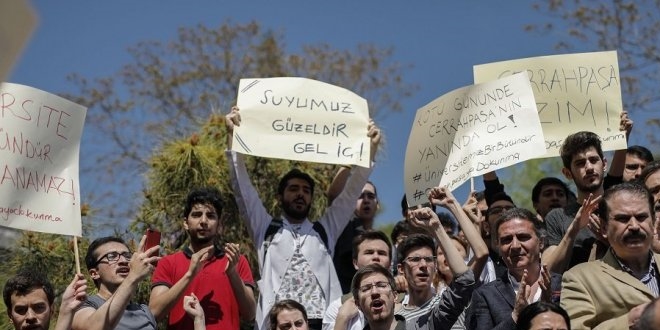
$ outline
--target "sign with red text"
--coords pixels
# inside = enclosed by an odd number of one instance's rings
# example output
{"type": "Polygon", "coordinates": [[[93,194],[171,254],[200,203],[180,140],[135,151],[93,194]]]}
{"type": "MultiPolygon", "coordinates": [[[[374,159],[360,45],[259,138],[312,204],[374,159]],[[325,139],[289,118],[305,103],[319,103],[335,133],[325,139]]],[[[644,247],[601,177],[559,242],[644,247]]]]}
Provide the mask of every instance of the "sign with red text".
{"type": "Polygon", "coordinates": [[[5,80],[9,73],[36,27],[37,23],[36,16],[28,2],[25,0],[4,0],[0,2],[0,46],[0,76],[0,82],[5,80]]]}
{"type": "Polygon", "coordinates": [[[532,90],[525,72],[482,84],[463,87],[443,95],[417,110],[408,142],[404,167],[404,184],[408,203],[411,207],[428,202],[427,193],[429,189],[438,186],[445,186],[452,190],[468,180],[472,177],[509,166],[540,155],[544,153],[544,139],[532,90]]]}
{"type": "Polygon", "coordinates": [[[617,55],[616,51],[599,52],[535,57],[474,66],[474,82],[480,83],[499,78],[523,71],[527,72],[536,100],[538,112],[544,132],[546,153],[538,158],[559,156],[559,150],[564,140],[568,135],[581,131],[592,131],[601,137],[603,150],[627,149],[625,132],[619,131],[620,117],[623,108],[617,55]]]}
{"type": "Polygon", "coordinates": [[[0,86],[0,225],[18,229],[78,236],[82,236],[80,207],[79,170],[79,151],[81,135],[86,113],[86,108],[55,95],[31,87],[3,82],[0,86]]]}
{"type": "Polygon", "coordinates": [[[365,167],[370,167],[370,141],[367,135],[369,116],[367,101],[349,90],[322,82],[304,78],[292,77],[254,78],[240,80],[237,104],[240,110],[241,124],[233,131],[232,151],[257,156],[323,163],[340,164],[353,164],[365,167]]]}

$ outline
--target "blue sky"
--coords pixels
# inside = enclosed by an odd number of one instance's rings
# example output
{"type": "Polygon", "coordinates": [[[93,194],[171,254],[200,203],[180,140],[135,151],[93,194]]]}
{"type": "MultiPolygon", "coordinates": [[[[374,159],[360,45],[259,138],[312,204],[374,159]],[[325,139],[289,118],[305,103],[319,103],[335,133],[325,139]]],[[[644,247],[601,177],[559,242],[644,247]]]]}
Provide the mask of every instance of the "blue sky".
{"type": "MultiPolygon", "coordinates": [[[[524,25],[551,21],[551,17],[533,10],[529,1],[323,1],[186,1],[160,0],[130,1],[126,0],[94,1],[71,0],[67,1],[33,0],[33,5],[39,17],[39,26],[7,81],[27,85],[54,93],[77,91],[65,78],[71,72],[90,78],[110,75],[131,59],[125,49],[142,40],[168,40],[174,37],[178,27],[202,24],[213,28],[228,19],[239,24],[255,20],[261,25],[284,33],[287,50],[296,51],[306,44],[327,43],[336,48],[353,49],[358,43],[371,43],[383,47],[394,47],[394,60],[414,67],[404,72],[404,79],[421,87],[415,96],[406,100],[403,112],[389,114],[377,122],[388,139],[384,151],[371,178],[378,188],[382,210],[377,219],[377,225],[400,220],[400,200],[403,193],[403,163],[410,127],[416,110],[437,97],[452,90],[472,83],[472,65],[524,57],[557,54],[553,47],[562,35],[540,35],[524,32],[524,25]]],[[[96,184],[83,176],[80,181],[83,195],[96,184]]],[[[465,184],[454,193],[462,202],[470,184],[465,184]]],[[[82,151],[89,147],[85,138],[95,133],[87,128],[83,134],[82,151]]],[[[137,190],[116,197],[134,200],[141,192],[137,190]]],[[[595,51],[588,44],[577,51],[595,51]]],[[[481,178],[476,178],[477,188],[482,187],[481,178]]],[[[566,28],[561,28],[558,33],[565,33],[566,28]]]]}

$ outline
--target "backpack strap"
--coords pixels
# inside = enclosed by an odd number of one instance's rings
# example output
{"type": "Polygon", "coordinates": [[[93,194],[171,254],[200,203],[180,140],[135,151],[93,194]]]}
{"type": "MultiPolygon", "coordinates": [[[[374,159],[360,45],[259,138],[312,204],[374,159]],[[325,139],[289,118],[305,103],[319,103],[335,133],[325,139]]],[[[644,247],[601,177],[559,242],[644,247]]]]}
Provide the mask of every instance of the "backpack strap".
{"type": "MultiPolygon", "coordinates": [[[[273,218],[268,226],[264,236],[264,251],[263,260],[265,260],[266,254],[275,234],[283,227],[283,222],[281,219],[273,218]]],[[[317,232],[326,248],[329,252],[328,237],[324,227],[322,226],[320,222],[313,222],[313,230],[317,232]]]]}

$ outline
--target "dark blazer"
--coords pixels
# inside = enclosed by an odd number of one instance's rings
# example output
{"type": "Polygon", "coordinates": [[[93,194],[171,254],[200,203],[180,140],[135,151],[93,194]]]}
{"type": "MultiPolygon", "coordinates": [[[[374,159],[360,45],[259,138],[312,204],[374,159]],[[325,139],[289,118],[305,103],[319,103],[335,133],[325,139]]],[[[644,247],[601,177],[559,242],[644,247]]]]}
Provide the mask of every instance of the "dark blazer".
{"type": "MultiPolygon", "coordinates": [[[[467,312],[465,325],[468,330],[508,330],[515,329],[516,325],[511,316],[515,301],[515,292],[507,275],[492,282],[485,284],[478,288],[473,293],[471,302],[467,312]]],[[[561,285],[561,275],[557,274],[551,274],[551,289],[553,293],[560,291],[561,285]]]]}

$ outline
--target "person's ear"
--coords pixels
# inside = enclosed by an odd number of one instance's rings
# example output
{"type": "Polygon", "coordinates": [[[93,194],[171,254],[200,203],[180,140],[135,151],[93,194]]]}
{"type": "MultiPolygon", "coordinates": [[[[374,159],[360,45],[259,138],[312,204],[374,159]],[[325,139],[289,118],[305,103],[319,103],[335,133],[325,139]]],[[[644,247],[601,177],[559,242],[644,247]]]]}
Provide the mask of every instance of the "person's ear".
{"type": "Polygon", "coordinates": [[[397,265],[397,269],[399,274],[405,274],[403,264],[403,262],[399,262],[397,265]]]}
{"type": "Polygon", "coordinates": [[[189,229],[187,221],[187,217],[183,219],[183,226],[184,230],[188,230],[189,229]]]}
{"type": "Polygon", "coordinates": [[[90,269],[89,271],[90,277],[92,280],[94,282],[99,279],[100,279],[100,275],[98,271],[98,266],[94,266],[96,267],[90,269]]]}
{"type": "Polygon", "coordinates": [[[352,263],[356,271],[357,270],[359,269],[359,268],[357,264],[357,260],[356,259],[352,259],[352,263]]]}
{"type": "Polygon", "coordinates": [[[606,173],[608,169],[607,164],[607,159],[605,158],[602,159],[603,163],[603,172],[606,173]]]}
{"type": "Polygon", "coordinates": [[[571,172],[569,168],[563,167],[561,171],[562,171],[562,173],[567,179],[572,181],[573,179],[572,173],[571,172]]]}

